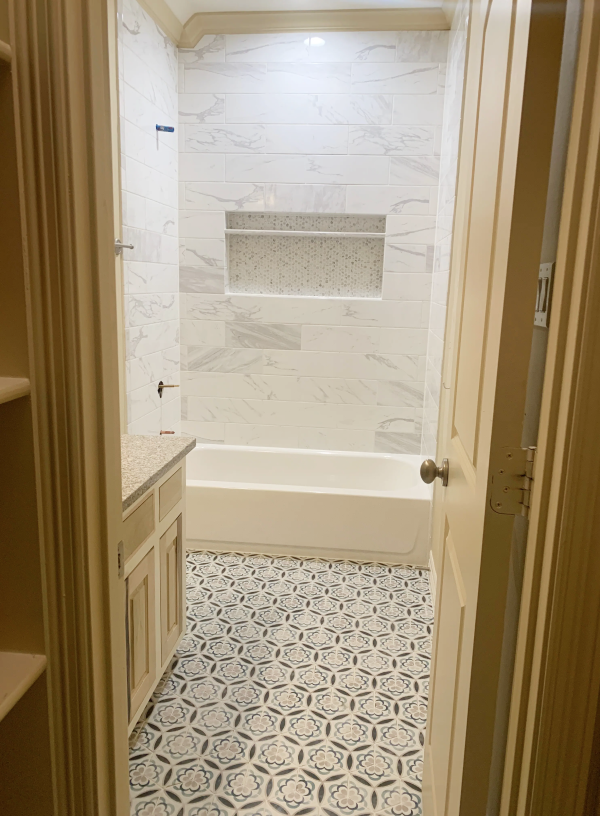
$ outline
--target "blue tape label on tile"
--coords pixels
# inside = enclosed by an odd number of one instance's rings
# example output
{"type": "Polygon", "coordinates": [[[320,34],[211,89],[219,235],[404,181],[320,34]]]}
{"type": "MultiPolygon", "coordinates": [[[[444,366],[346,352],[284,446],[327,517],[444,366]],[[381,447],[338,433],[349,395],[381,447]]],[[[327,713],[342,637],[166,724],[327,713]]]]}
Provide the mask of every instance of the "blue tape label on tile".
{"type": "Polygon", "coordinates": [[[170,132],[174,132],[174,127],[170,126],[160,125],[156,124],[156,129],[157,131],[170,132]]]}

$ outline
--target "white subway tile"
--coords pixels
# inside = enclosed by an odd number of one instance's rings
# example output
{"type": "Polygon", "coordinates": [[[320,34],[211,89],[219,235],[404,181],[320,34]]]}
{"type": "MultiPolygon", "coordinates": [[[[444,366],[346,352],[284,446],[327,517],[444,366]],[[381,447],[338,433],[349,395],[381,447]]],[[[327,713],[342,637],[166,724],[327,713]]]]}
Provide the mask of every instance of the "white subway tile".
{"type": "Polygon", "coordinates": [[[266,183],[265,188],[265,210],[270,211],[286,212],[337,213],[342,213],[346,211],[346,186],[341,184],[318,185],[310,184],[286,184],[266,183]]]}
{"type": "Polygon", "coordinates": [[[351,91],[351,74],[352,66],[348,63],[279,63],[273,62],[267,64],[266,84],[265,91],[273,93],[346,93],[351,91]]]}
{"type": "MultiPolygon", "coordinates": [[[[185,392],[191,396],[210,397],[218,397],[234,399],[252,400],[303,401],[299,380],[295,377],[274,376],[255,374],[230,374],[215,372],[184,372],[182,374],[182,384],[185,392]]],[[[182,338],[184,332],[182,323],[182,338]]]]}
{"type": "Polygon", "coordinates": [[[387,217],[386,228],[386,240],[394,244],[433,244],[435,240],[436,220],[434,216],[405,215],[391,215],[387,217]]]}

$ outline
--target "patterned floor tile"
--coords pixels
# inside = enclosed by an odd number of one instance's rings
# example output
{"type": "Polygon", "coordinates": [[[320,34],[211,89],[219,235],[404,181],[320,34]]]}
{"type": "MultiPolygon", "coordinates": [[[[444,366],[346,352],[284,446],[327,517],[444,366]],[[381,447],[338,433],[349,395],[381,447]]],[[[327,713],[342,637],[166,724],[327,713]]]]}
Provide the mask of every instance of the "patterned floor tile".
{"type": "Polygon", "coordinates": [[[346,816],[421,816],[421,785],[433,614],[426,571],[401,566],[202,552],[187,555],[187,630],[169,672],[162,679],[130,743],[131,816],[346,816]]]}

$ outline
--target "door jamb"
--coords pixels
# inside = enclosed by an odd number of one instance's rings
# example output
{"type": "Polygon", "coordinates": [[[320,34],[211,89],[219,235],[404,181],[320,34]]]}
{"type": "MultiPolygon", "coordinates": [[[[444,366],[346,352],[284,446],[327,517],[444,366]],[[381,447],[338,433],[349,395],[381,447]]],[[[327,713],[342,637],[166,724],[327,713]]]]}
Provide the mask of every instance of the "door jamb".
{"type": "Polygon", "coordinates": [[[563,200],[554,295],[542,405],[534,493],[526,559],[500,816],[573,816],[596,813],[598,792],[593,756],[600,686],[600,556],[597,531],[600,526],[600,436],[597,424],[600,393],[600,281],[600,1],[583,2],[577,74],[563,200]]]}

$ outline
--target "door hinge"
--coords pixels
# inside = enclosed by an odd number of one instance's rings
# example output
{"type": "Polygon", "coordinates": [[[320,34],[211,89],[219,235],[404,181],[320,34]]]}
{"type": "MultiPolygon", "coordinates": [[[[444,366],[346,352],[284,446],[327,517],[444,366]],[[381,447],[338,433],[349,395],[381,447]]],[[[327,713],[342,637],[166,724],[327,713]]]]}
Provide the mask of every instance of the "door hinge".
{"type": "Polygon", "coordinates": [[[118,578],[123,578],[125,569],[124,546],[123,541],[120,541],[118,545],[117,558],[118,556],[118,578]]]}
{"type": "Polygon", "coordinates": [[[496,513],[510,515],[521,515],[528,518],[531,504],[531,495],[533,483],[536,447],[528,448],[503,448],[499,465],[492,473],[491,497],[490,501],[492,510],[496,513]]]}

